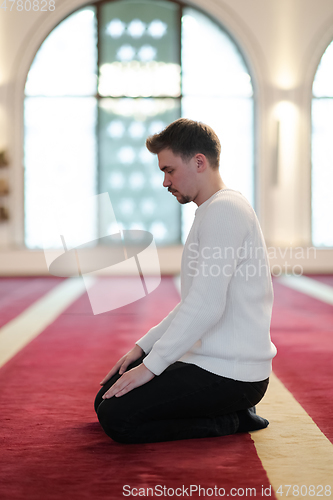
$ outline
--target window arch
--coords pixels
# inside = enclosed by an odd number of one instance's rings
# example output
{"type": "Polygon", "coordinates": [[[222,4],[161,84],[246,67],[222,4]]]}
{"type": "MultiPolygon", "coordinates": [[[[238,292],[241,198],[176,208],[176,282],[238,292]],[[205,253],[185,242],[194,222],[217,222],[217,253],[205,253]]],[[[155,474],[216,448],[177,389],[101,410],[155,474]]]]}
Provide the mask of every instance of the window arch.
{"type": "MultiPolygon", "coordinates": [[[[162,186],[163,174],[159,171],[156,158],[147,151],[144,144],[146,136],[160,130],[169,123],[181,116],[206,122],[214,128],[222,142],[221,175],[227,185],[242,192],[253,205],[253,88],[248,69],[238,48],[228,34],[205,14],[198,10],[173,1],[133,0],[119,0],[93,4],[76,11],[59,24],[44,41],[37,53],[29,71],[25,88],[24,122],[25,128],[25,243],[28,248],[60,247],[61,243],[40,223],[43,207],[52,206],[56,214],[60,203],[79,190],[84,197],[107,191],[110,196],[118,223],[123,229],[140,228],[153,232],[157,244],[175,244],[185,240],[196,206],[189,204],[182,207],[162,186]]],[[[95,212],[82,228],[93,239],[109,229],[103,215],[95,212]]]]}
{"type": "Polygon", "coordinates": [[[312,115],[312,159],[311,182],[311,211],[312,245],[319,247],[333,247],[333,227],[332,223],[333,203],[332,190],[333,192],[333,146],[332,142],[333,132],[333,41],[327,48],[322,57],[315,76],[313,84],[312,115]]]}

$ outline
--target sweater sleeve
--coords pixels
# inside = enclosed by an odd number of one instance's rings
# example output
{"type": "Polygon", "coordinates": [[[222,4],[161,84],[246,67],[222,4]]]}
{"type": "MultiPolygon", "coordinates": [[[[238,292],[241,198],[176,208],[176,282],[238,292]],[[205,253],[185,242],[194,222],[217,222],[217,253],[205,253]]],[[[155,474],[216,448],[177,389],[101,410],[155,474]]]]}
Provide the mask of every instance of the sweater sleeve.
{"type": "Polygon", "coordinates": [[[142,337],[136,342],[136,345],[140,346],[147,355],[151,350],[156,341],[160,339],[167,329],[176,315],[181,303],[179,303],[160,323],[152,328],[142,337]]]}
{"type": "Polygon", "coordinates": [[[252,228],[252,217],[248,207],[238,200],[227,198],[222,201],[217,198],[207,208],[198,228],[198,241],[196,267],[193,271],[193,262],[188,259],[188,252],[185,256],[185,273],[190,273],[193,277],[191,286],[187,295],[181,303],[176,307],[176,314],[172,314],[170,323],[168,317],[166,324],[167,328],[161,336],[154,344],[150,352],[143,361],[147,368],[156,375],[160,374],[171,364],[183,356],[205,333],[209,329],[216,324],[223,314],[226,303],[228,286],[238,263],[237,251],[252,228]],[[220,250],[224,258],[212,259],[212,253],[220,250]],[[230,251],[225,251],[226,246],[230,251]]]}

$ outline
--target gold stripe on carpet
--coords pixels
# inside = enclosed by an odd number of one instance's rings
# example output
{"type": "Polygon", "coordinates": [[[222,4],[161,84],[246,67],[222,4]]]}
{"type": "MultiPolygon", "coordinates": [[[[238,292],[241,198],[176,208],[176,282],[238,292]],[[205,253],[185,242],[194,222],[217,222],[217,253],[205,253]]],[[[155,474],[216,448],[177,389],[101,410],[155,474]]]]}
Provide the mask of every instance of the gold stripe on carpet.
{"type": "Polygon", "coordinates": [[[329,304],[333,306],[333,287],[321,282],[315,280],[306,276],[301,275],[297,276],[291,275],[282,275],[276,279],[277,281],[286,286],[329,304]]]}
{"type": "MultiPolygon", "coordinates": [[[[81,278],[69,278],[61,283],[25,310],[14,319],[9,322],[0,329],[0,367],[2,366],[16,354],[26,345],[43,331],[48,326],[69,306],[86,291],[86,286],[81,278]]],[[[96,280],[92,278],[87,286],[92,286],[96,280]]]]}
{"type": "Polygon", "coordinates": [[[275,492],[283,491],[283,496],[277,494],[277,498],[285,498],[288,487],[284,485],[292,485],[289,491],[288,497],[310,498],[325,497],[325,486],[330,484],[332,493],[333,487],[332,483],[333,475],[333,445],[320,430],[311,418],[277,377],[272,373],[268,390],[262,401],[257,406],[257,413],[270,421],[270,425],[266,429],[251,433],[258,455],[268,476],[270,482],[275,492]],[[297,488],[293,489],[294,485],[299,485],[299,493],[297,496],[297,488]],[[301,485],[304,486],[301,494],[301,485]],[[308,489],[312,484],[314,488],[308,489]],[[282,484],[282,489],[278,490],[282,484]],[[323,490],[319,487],[323,485],[323,490]]]}

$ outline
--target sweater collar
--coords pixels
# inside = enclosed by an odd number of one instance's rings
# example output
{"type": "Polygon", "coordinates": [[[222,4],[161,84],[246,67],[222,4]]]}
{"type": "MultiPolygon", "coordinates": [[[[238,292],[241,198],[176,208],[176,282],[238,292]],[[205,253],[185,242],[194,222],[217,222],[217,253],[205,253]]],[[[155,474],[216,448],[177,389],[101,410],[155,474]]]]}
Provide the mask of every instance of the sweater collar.
{"type": "Polygon", "coordinates": [[[216,192],[209,198],[198,207],[195,211],[195,215],[196,215],[202,212],[205,207],[207,207],[212,200],[214,198],[222,192],[225,191],[232,190],[229,188],[223,188],[225,189],[221,189],[216,192]]]}

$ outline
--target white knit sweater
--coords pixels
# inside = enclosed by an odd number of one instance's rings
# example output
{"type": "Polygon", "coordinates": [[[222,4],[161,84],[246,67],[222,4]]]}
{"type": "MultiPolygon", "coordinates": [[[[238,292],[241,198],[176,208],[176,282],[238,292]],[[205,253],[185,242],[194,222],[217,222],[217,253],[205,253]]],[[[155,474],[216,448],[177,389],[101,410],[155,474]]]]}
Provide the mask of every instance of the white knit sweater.
{"type": "Polygon", "coordinates": [[[272,359],[276,354],[276,349],[270,338],[270,326],[273,298],[273,291],[266,246],[256,214],[248,201],[240,192],[230,189],[224,189],[217,192],[197,208],[193,224],[184,247],[181,266],[181,301],[161,323],[151,329],[137,343],[147,355],[143,361],[147,368],[156,375],[161,374],[169,365],[178,360],[194,364],[215,374],[242,381],[259,381],[267,378],[271,372],[272,359]]]}

